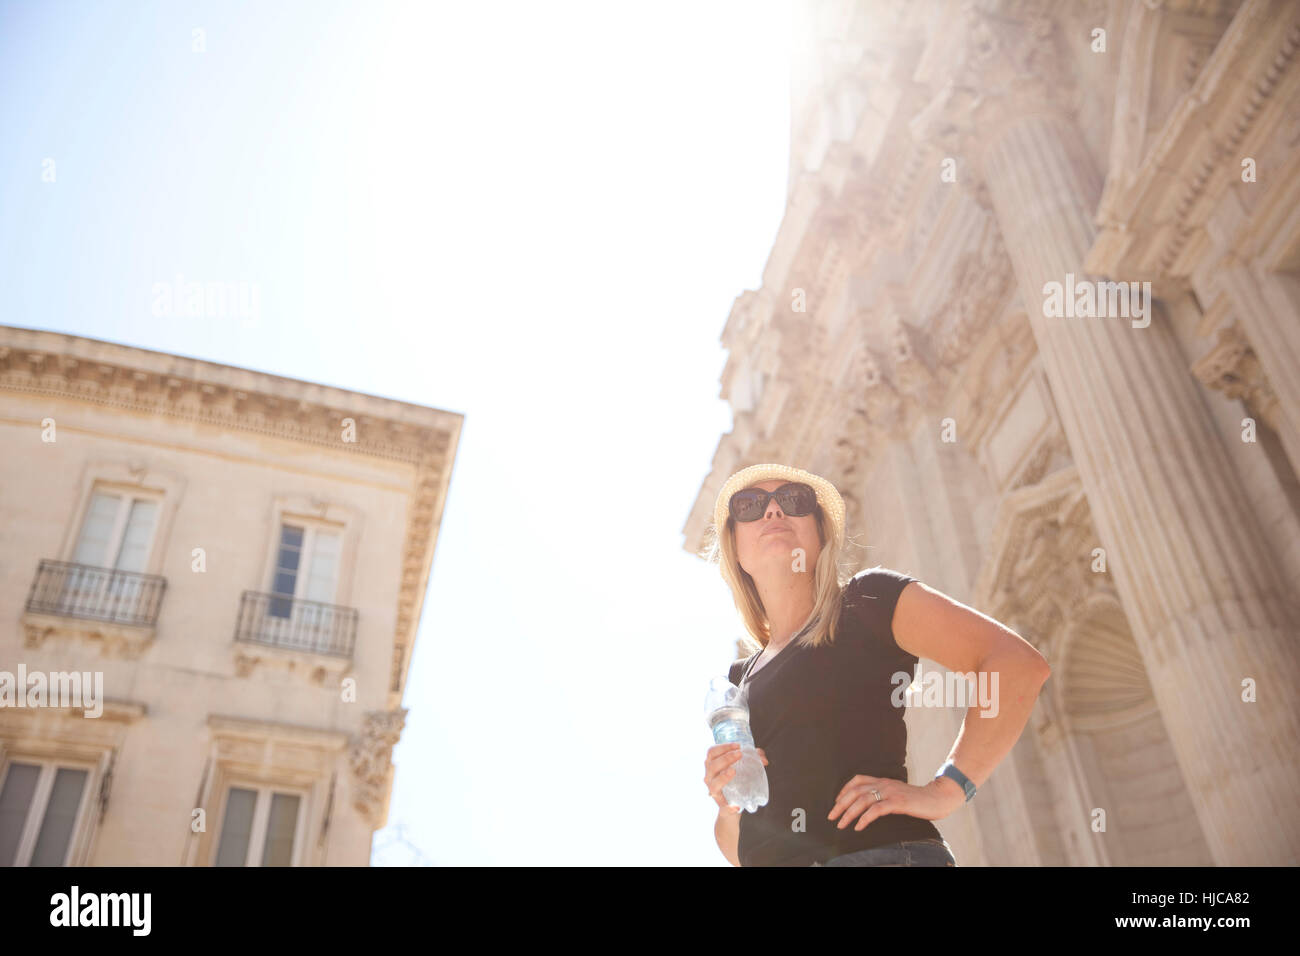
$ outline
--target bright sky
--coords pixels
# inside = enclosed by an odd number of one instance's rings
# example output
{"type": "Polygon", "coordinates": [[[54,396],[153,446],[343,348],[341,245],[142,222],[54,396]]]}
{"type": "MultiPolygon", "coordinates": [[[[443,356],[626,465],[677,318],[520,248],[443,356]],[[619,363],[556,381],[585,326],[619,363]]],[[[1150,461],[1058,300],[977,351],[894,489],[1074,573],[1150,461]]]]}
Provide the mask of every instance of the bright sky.
{"type": "Polygon", "coordinates": [[[718,338],[735,295],[757,286],[784,207],[788,157],[789,1],[540,3],[88,2],[0,2],[0,281],[7,324],[61,331],[251,368],[466,414],[404,703],[409,709],[387,829],[376,837],[375,865],[415,860],[394,830],[436,865],[726,865],[711,835],[717,809],[701,782],[709,737],[702,710],[708,680],[731,662],[741,624],[717,570],[683,551],[681,529],[732,415],[717,393],[725,355],[718,338]],[[153,287],[181,280],[246,284],[259,292],[257,319],[155,315],[153,287]]]}

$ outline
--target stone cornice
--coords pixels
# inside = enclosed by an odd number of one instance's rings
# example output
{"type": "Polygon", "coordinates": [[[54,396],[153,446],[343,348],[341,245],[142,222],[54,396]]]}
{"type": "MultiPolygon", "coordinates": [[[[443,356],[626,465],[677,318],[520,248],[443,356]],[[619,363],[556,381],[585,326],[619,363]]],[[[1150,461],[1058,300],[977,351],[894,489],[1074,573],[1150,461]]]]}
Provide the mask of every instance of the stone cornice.
{"type": "Polygon", "coordinates": [[[54,332],[0,326],[0,389],[78,401],[108,407],[309,444],[341,453],[408,462],[416,467],[404,539],[388,706],[399,703],[432,561],[434,543],[464,415],[244,369],[54,332]],[[344,440],[344,418],[355,423],[355,441],[344,440]]]}
{"type": "Polygon", "coordinates": [[[0,388],[76,399],[120,409],[160,414],[173,418],[318,445],[344,451],[416,463],[431,454],[445,454],[457,436],[463,416],[452,413],[262,373],[58,333],[0,326],[0,388]],[[343,418],[351,418],[356,424],[356,441],[343,441],[343,418]]]}
{"type": "Polygon", "coordinates": [[[1293,67],[1300,44],[1300,8],[1283,0],[1245,0],[1189,90],[1159,132],[1128,187],[1107,199],[1105,220],[1084,265],[1091,272],[1110,275],[1123,274],[1153,279],[1190,273],[1195,264],[1189,260],[1192,239],[1201,230],[1223,190],[1240,181],[1242,148],[1267,111],[1283,111],[1285,98],[1274,96],[1293,67]],[[1218,116],[1219,129],[1210,124],[1218,116]]]}
{"type": "Polygon", "coordinates": [[[1105,187],[1099,206],[1097,222],[1115,222],[1114,203],[1131,187],[1148,147],[1178,103],[1195,82],[1232,19],[1239,0],[1226,0],[1214,3],[1134,3],[1119,9],[1124,21],[1112,30],[1117,39],[1122,35],[1119,70],[1112,113],[1111,136],[1105,187]]]}
{"type": "MultiPolygon", "coordinates": [[[[339,761],[355,738],[344,732],[249,718],[210,715],[207,722],[211,746],[210,758],[222,777],[250,775],[280,781],[288,785],[305,788],[324,785],[333,778],[339,761]]],[[[204,793],[212,794],[208,787],[213,781],[206,772],[198,806],[204,805],[204,793]]]]}
{"type": "MultiPolygon", "coordinates": [[[[88,714],[85,705],[47,706],[38,709],[37,712],[55,715],[61,715],[79,722],[84,719],[122,724],[131,724],[143,718],[148,712],[148,706],[144,703],[126,699],[105,698],[100,701],[101,712],[98,717],[88,714]]],[[[17,715],[33,713],[32,709],[17,709],[10,707],[5,709],[6,713],[17,715]]]]}
{"type": "Polygon", "coordinates": [[[213,714],[208,717],[207,724],[214,738],[226,738],[261,742],[271,740],[285,744],[322,750],[329,752],[342,752],[349,742],[349,735],[340,731],[329,731],[307,726],[213,714]]]}
{"type": "Polygon", "coordinates": [[[954,29],[947,32],[964,36],[965,42],[942,59],[931,63],[922,78],[933,88],[932,99],[910,122],[911,133],[918,143],[933,143],[950,155],[973,157],[976,161],[983,145],[996,139],[999,129],[1030,113],[1072,114],[1078,110],[1080,90],[1058,19],[1070,10],[1048,0],[980,0],[965,4],[965,31],[954,29]]]}

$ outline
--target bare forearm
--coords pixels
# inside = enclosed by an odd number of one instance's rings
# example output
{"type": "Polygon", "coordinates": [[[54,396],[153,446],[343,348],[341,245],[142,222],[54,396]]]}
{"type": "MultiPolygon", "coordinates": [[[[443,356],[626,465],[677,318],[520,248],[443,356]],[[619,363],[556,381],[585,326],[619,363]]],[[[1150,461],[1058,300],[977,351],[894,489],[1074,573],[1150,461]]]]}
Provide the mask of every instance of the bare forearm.
{"type": "Polygon", "coordinates": [[[979,788],[990,777],[995,767],[1010,751],[1026,725],[1042,686],[1050,675],[1041,657],[1015,653],[991,657],[982,664],[978,674],[986,675],[981,679],[989,693],[985,700],[978,700],[969,709],[948,758],[979,788]]]}
{"type": "Polygon", "coordinates": [[[715,822],[715,838],[725,858],[734,866],[741,866],[738,858],[739,820],[739,813],[734,813],[722,807],[715,822]]]}

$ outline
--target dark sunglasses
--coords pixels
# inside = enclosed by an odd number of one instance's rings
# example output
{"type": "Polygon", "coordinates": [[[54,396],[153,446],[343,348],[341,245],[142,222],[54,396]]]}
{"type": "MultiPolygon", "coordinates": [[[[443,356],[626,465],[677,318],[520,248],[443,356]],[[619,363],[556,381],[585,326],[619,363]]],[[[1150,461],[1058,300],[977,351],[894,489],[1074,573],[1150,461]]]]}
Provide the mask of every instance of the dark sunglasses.
{"type": "Polygon", "coordinates": [[[757,488],[749,488],[738,491],[731,496],[728,506],[730,515],[738,522],[750,522],[761,518],[766,512],[769,501],[774,497],[783,513],[791,518],[811,515],[818,506],[815,491],[809,486],[800,482],[789,482],[770,492],[757,488]]]}

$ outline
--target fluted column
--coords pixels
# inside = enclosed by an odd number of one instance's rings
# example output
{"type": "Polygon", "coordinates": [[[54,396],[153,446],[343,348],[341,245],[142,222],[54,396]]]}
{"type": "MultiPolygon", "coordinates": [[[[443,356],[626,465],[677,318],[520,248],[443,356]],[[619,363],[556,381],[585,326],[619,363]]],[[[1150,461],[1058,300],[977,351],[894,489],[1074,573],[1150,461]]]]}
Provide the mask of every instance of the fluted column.
{"type": "Polygon", "coordinates": [[[1047,111],[1023,115],[993,131],[983,145],[982,168],[1054,396],[1108,559],[1207,841],[1219,865],[1287,864],[1300,860],[1300,761],[1296,761],[1300,727],[1300,631],[1259,529],[1165,317],[1157,310],[1146,328],[1134,328],[1129,318],[1054,318],[1043,315],[1044,283],[1085,280],[1081,267],[1095,234],[1091,219],[1101,190],[1101,179],[1072,121],[1047,111]],[[1256,681],[1258,701],[1242,702],[1242,681],[1256,681]]]}
{"type": "Polygon", "coordinates": [[[1104,841],[1091,839],[1091,809],[1096,806],[1094,789],[1083,770],[1073,734],[1069,728],[1055,688],[1050,681],[1041,691],[1031,723],[1037,738],[1041,762],[1060,826],[1060,835],[1067,865],[1109,865],[1109,855],[1104,841]]]}

